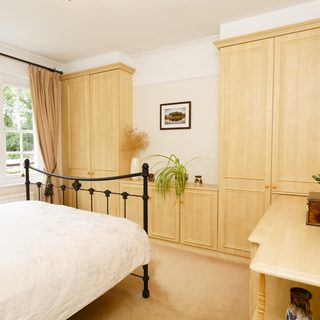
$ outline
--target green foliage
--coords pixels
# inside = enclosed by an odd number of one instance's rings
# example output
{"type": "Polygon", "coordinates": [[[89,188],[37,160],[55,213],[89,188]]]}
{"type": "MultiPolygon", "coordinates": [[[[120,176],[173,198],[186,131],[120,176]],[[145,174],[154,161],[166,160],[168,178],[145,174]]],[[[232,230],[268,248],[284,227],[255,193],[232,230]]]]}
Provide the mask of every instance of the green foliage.
{"type": "Polygon", "coordinates": [[[4,85],[2,88],[3,106],[3,118],[6,134],[6,153],[7,165],[6,174],[15,174],[20,173],[20,159],[27,157],[29,158],[33,157],[34,144],[33,127],[32,101],[31,99],[30,90],[23,88],[16,87],[8,85],[4,85]],[[30,156],[21,152],[27,152],[31,152],[30,156]]]}
{"type": "Polygon", "coordinates": [[[22,112],[20,118],[21,124],[21,129],[28,130],[32,130],[33,128],[33,121],[32,112],[27,111],[23,111],[25,112],[22,112]]]}
{"type": "Polygon", "coordinates": [[[34,138],[32,133],[24,133],[23,136],[23,151],[33,151],[34,149],[34,138]]]}
{"type": "Polygon", "coordinates": [[[32,102],[31,97],[30,90],[24,89],[19,88],[18,91],[19,98],[19,102],[20,106],[27,109],[31,111],[32,109],[32,102]]]}
{"type": "Polygon", "coordinates": [[[320,184],[320,174],[316,174],[318,175],[312,175],[312,177],[316,182],[320,184]]]}
{"type": "MultiPolygon", "coordinates": [[[[191,159],[186,164],[182,164],[177,156],[173,154],[167,156],[159,154],[155,154],[147,158],[159,157],[164,159],[165,166],[160,168],[155,171],[155,175],[156,177],[155,182],[158,190],[164,194],[169,191],[171,182],[174,178],[174,180],[176,195],[179,196],[184,192],[186,184],[188,178],[188,174],[186,169],[186,165],[191,161],[196,158],[191,159]]],[[[163,162],[157,162],[155,165],[163,164],[163,162]]]]}
{"type": "Polygon", "coordinates": [[[13,160],[20,159],[20,154],[7,154],[7,159],[9,160],[13,160]]]}
{"type": "Polygon", "coordinates": [[[10,86],[5,85],[2,91],[3,95],[4,107],[4,121],[5,127],[10,128],[14,128],[16,127],[14,123],[14,108],[16,100],[16,94],[13,88],[9,87],[10,86]]]}
{"type": "Polygon", "coordinates": [[[13,120],[14,116],[13,114],[13,110],[5,109],[4,110],[4,124],[6,128],[15,128],[14,122],[13,120]]]}
{"type": "Polygon", "coordinates": [[[6,138],[6,151],[8,152],[12,151],[16,152],[23,151],[32,151],[34,147],[34,142],[33,133],[23,133],[22,137],[23,145],[24,146],[20,146],[20,134],[16,132],[10,132],[10,129],[19,129],[18,123],[22,130],[33,130],[32,103],[29,89],[15,88],[4,84],[2,92],[4,104],[4,124],[7,129],[6,138]],[[20,109],[20,113],[18,113],[18,108],[20,109]]]}
{"type": "Polygon", "coordinates": [[[17,97],[15,89],[13,87],[6,85],[4,85],[2,92],[3,92],[4,104],[5,108],[13,108],[16,104],[16,99],[17,97]]]}
{"type": "Polygon", "coordinates": [[[19,133],[6,132],[6,151],[20,151],[20,140],[19,133]]]}

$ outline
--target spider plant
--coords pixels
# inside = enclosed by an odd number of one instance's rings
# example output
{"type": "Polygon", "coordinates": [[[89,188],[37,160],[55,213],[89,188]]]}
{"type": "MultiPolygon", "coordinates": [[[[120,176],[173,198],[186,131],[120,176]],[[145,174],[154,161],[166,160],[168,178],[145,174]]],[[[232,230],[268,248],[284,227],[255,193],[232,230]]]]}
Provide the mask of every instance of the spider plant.
{"type": "Polygon", "coordinates": [[[316,174],[318,175],[312,175],[312,177],[316,182],[320,184],[320,174],[316,174]]]}
{"type": "Polygon", "coordinates": [[[166,161],[158,162],[154,165],[157,165],[161,163],[165,163],[165,166],[160,168],[155,171],[155,175],[156,177],[155,182],[158,190],[164,194],[169,191],[172,179],[174,178],[176,196],[180,196],[184,192],[186,184],[188,178],[188,174],[186,169],[186,165],[190,162],[196,158],[192,159],[183,164],[180,161],[178,157],[174,153],[169,156],[159,154],[155,154],[147,158],[159,157],[162,158],[166,161]]]}

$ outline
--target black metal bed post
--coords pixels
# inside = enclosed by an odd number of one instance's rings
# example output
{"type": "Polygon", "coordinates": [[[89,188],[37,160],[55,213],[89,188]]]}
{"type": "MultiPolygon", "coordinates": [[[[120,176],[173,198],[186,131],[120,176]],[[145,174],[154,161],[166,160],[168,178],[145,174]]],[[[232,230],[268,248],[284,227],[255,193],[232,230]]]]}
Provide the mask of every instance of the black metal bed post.
{"type": "Polygon", "coordinates": [[[24,163],[25,173],[25,177],[26,193],[26,200],[30,200],[30,185],[29,172],[29,168],[30,164],[29,159],[25,159],[24,163]]]}
{"type": "MultiPolygon", "coordinates": [[[[147,234],[148,234],[148,197],[149,199],[148,192],[148,185],[149,165],[145,162],[142,167],[143,187],[143,215],[144,229],[147,234]]],[[[148,287],[149,276],[148,273],[148,264],[144,265],[143,266],[143,277],[144,287],[142,295],[144,298],[148,298],[150,294],[148,287]]]]}

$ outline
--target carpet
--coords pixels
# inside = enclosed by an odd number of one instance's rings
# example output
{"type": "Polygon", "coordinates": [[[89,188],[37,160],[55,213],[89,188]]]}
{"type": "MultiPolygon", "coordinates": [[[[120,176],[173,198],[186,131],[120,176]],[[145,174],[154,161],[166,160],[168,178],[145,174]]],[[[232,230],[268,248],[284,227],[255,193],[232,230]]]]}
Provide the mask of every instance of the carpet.
{"type": "Polygon", "coordinates": [[[202,255],[177,248],[171,247],[157,243],[153,243],[153,259],[149,266],[150,279],[149,283],[150,295],[149,299],[144,299],[141,295],[143,284],[142,280],[130,275],[112,289],[70,318],[70,320],[163,320],[247,320],[249,316],[249,283],[250,273],[247,265],[227,261],[202,255]]]}

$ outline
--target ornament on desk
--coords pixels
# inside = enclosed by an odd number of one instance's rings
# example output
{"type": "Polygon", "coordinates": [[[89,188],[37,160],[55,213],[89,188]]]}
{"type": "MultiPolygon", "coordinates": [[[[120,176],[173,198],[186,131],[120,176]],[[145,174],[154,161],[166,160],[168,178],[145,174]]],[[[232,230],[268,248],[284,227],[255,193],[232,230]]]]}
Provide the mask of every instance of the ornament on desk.
{"type": "Polygon", "coordinates": [[[307,290],[299,287],[294,287],[290,289],[290,293],[291,301],[290,305],[287,309],[286,316],[285,320],[312,320],[312,313],[310,309],[310,304],[309,300],[312,298],[312,294],[307,290]]]}

